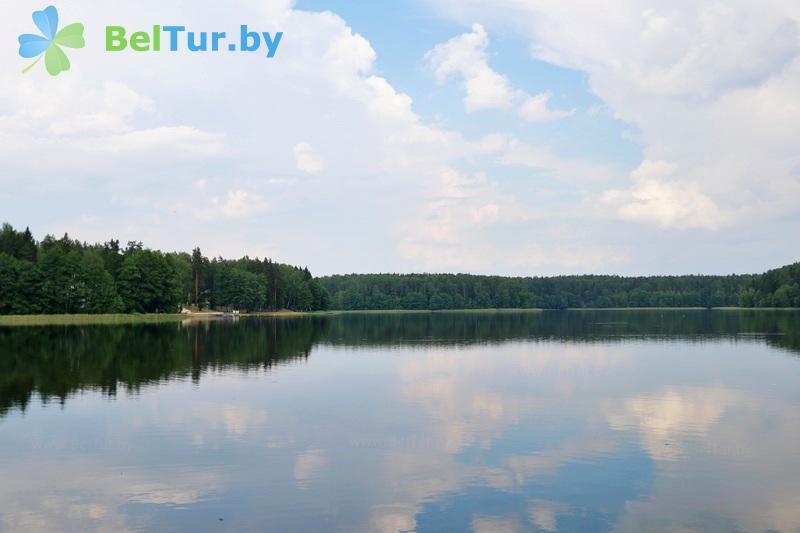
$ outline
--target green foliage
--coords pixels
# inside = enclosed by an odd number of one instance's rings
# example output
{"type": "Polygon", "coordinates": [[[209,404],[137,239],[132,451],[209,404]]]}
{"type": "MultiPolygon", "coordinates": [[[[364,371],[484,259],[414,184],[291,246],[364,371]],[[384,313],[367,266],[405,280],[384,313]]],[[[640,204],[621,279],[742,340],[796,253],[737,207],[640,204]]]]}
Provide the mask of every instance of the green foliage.
{"type": "Polygon", "coordinates": [[[72,313],[77,312],[82,308],[86,295],[85,278],[80,254],[76,250],[58,244],[40,250],[38,261],[38,267],[41,273],[40,291],[46,313],[72,313]]]}
{"type": "Polygon", "coordinates": [[[312,279],[307,283],[312,297],[312,310],[322,310],[330,308],[330,296],[327,290],[322,285],[318,279],[312,279]]]}
{"type": "Polygon", "coordinates": [[[741,293],[739,303],[745,307],[800,307],[800,263],[795,263],[780,268],[771,270],[754,278],[746,290],[741,293]]]}
{"type": "Polygon", "coordinates": [[[0,253],[4,253],[14,258],[34,262],[36,261],[37,251],[37,245],[28,227],[22,232],[15,231],[11,225],[4,223],[0,232],[0,253]]]}
{"type": "Polygon", "coordinates": [[[20,232],[5,223],[0,230],[0,314],[119,313],[172,313],[184,305],[255,312],[280,310],[309,311],[329,309],[352,310],[374,309],[423,310],[512,308],[711,307],[731,306],[756,307],[800,307],[800,262],[759,275],[618,277],[614,276],[502,277],[459,274],[357,274],[314,278],[308,269],[247,257],[235,260],[205,258],[201,251],[167,253],[146,249],[139,241],[130,241],[123,250],[117,239],[89,246],[66,235],[58,239],[49,234],[38,244],[28,229],[20,232]]]}
{"type": "Polygon", "coordinates": [[[179,302],[183,304],[194,303],[193,278],[193,273],[191,256],[184,252],[166,254],[167,259],[171,262],[175,270],[176,280],[176,286],[175,290],[179,302]]]}
{"type": "Polygon", "coordinates": [[[191,302],[199,307],[201,303],[201,293],[200,289],[206,278],[208,271],[208,259],[203,256],[199,247],[196,247],[193,251],[190,259],[191,275],[190,284],[191,282],[190,293],[193,296],[191,302]]]}
{"type": "Polygon", "coordinates": [[[215,308],[234,308],[246,311],[260,311],[284,309],[298,311],[310,311],[327,309],[330,302],[330,297],[319,281],[313,278],[308,270],[264,260],[245,258],[233,261],[219,258],[205,264],[201,278],[201,294],[208,295],[208,304],[215,308]]]}
{"type": "Polygon", "coordinates": [[[575,308],[643,307],[712,307],[737,305],[752,276],[663,276],[641,277],[602,276],[516,277],[482,276],[462,274],[378,274],[356,275],[327,276],[319,280],[332,296],[331,308],[347,310],[370,309],[403,309],[410,310],[429,309],[538,308],[554,309],[575,308]]]}
{"type": "Polygon", "coordinates": [[[41,282],[39,273],[34,263],[18,259],[0,251],[0,314],[30,314],[40,312],[39,287],[41,282]]]}
{"type": "Polygon", "coordinates": [[[211,264],[212,279],[211,300],[212,307],[228,307],[248,311],[261,310],[265,308],[267,298],[266,279],[241,267],[234,262],[219,260],[214,260],[211,264]]]}
{"type": "Polygon", "coordinates": [[[49,234],[38,244],[28,230],[18,232],[5,223],[0,231],[0,314],[147,313],[176,313],[183,304],[247,311],[259,311],[284,309],[305,311],[326,309],[331,301],[328,293],[307,269],[247,257],[233,261],[220,258],[209,261],[197,247],[191,253],[165,253],[144,248],[141,242],[131,240],[123,249],[117,240],[110,240],[103,244],[88,245],[64,235],[60,240],[49,234]]]}
{"type": "Polygon", "coordinates": [[[102,252],[95,248],[86,251],[83,257],[82,264],[86,297],[82,311],[91,314],[110,313],[121,313],[124,309],[124,304],[116,289],[112,275],[105,269],[102,252]]]}
{"type": "Polygon", "coordinates": [[[130,312],[146,313],[153,312],[177,312],[180,301],[180,286],[179,275],[173,262],[166,256],[160,252],[146,249],[134,249],[125,257],[119,274],[118,289],[126,310],[130,312]]]}

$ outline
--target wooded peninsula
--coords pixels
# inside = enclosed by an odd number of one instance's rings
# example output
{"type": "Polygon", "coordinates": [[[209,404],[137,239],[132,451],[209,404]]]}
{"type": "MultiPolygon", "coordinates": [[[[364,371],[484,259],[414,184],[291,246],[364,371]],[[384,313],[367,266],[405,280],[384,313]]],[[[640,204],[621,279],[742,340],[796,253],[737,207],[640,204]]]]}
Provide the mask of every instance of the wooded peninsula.
{"type": "Polygon", "coordinates": [[[117,239],[91,245],[65,235],[59,239],[49,234],[38,242],[27,228],[21,232],[4,223],[0,232],[0,315],[103,313],[177,313],[181,308],[210,309],[237,309],[245,312],[345,310],[417,310],[535,308],[545,309],[651,307],[800,307],[800,262],[760,274],[623,277],[607,275],[580,275],[545,277],[510,277],[461,274],[350,274],[315,278],[307,268],[282,264],[266,258],[208,258],[196,247],[191,253],[152,251],[136,240],[122,246],[117,239]]]}

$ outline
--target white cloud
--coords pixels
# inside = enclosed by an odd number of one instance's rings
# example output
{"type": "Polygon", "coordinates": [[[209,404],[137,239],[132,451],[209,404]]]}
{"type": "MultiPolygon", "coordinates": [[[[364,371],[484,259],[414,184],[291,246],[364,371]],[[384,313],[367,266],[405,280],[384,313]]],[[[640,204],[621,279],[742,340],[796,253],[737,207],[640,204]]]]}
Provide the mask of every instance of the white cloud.
{"type": "Polygon", "coordinates": [[[488,63],[487,50],[489,43],[488,34],[481,24],[473,24],[471,32],[465,33],[436,46],[426,54],[425,58],[433,70],[438,83],[442,84],[449,78],[454,76],[462,79],[464,92],[464,106],[468,112],[491,109],[499,109],[508,110],[522,102],[518,112],[526,121],[541,122],[561,119],[573,115],[574,111],[555,111],[547,108],[551,93],[528,96],[525,92],[512,87],[507,77],[493,70],[488,63]]]}
{"type": "Polygon", "coordinates": [[[112,155],[143,155],[154,156],[158,154],[172,158],[191,156],[206,157],[220,155],[226,150],[221,135],[202,131],[188,126],[159,126],[159,127],[136,130],[97,138],[83,139],[74,144],[88,153],[106,153],[112,155]]]}
{"type": "Polygon", "coordinates": [[[224,216],[232,218],[244,218],[263,211],[267,208],[267,204],[260,196],[240,190],[228,191],[224,202],[220,206],[220,211],[224,216]]]}
{"type": "Polygon", "coordinates": [[[476,207],[471,208],[470,213],[473,222],[479,225],[489,224],[497,220],[499,215],[500,209],[497,204],[491,203],[476,207]]]}
{"type": "MultiPolygon", "coordinates": [[[[227,190],[223,195],[219,196],[208,194],[199,194],[190,198],[191,202],[195,207],[191,210],[191,214],[196,221],[218,221],[227,219],[232,220],[249,218],[259,214],[263,214],[269,210],[269,204],[260,194],[240,189],[227,190]]],[[[187,209],[186,204],[181,203],[176,206],[172,206],[175,214],[183,214],[187,209]]],[[[197,189],[200,193],[204,193],[209,185],[204,184],[202,188],[197,189]]]]}
{"type": "MultiPolygon", "coordinates": [[[[191,10],[186,21],[196,27],[236,27],[244,19],[256,24],[278,24],[291,40],[281,46],[280,57],[266,65],[251,55],[193,57],[165,54],[146,57],[113,55],[88,45],[73,62],[73,70],[57,79],[14,76],[0,79],[0,101],[0,155],[4,160],[0,179],[19,183],[17,204],[42,205],[39,182],[82,193],[74,216],[66,202],[49,218],[55,227],[75,227],[74,218],[105,209],[113,196],[117,208],[102,230],[77,233],[88,239],[115,236],[143,239],[149,246],[182,249],[202,234],[202,249],[212,254],[230,249],[232,240],[226,236],[225,221],[263,213],[265,225],[292,219],[292,231],[272,233],[270,247],[279,251],[282,260],[315,265],[315,272],[347,268],[356,261],[366,266],[381,257],[360,247],[343,251],[336,267],[329,251],[330,234],[319,227],[338,233],[364,229],[363,221],[338,217],[334,224],[309,215],[311,206],[372,218],[371,227],[386,234],[425,201],[427,180],[465,150],[459,134],[426,124],[412,109],[412,99],[373,72],[375,53],[369,42],[333,13],[296,10],[270,2],[270,17],[246,1],[224,11],[208,1],[191,10]],[[308,185],[294,179],[297,170],[335,178],[308,185]],[[162,231],[168,219],[171,231],[162,231]],[[306,138],[312,128],[316,138],[306,138]]],[[[142,7],[114,11],[85,3],[87,42],[102,42],[102,21],[110,18],[136,21],[142,7]]],[[[263,227],[237,227],[238,255],[263,247],[263,227]]],[[[12,31],[10,21],[31,19],[21,5],[0,22],[0,27],[12,31]]],[[[29,210],[3,211],[15,225],[31,223],[29,210]]],[[[151,1],[148,8],[167,19],[177,11],[171,6],[151,1]]],[[[16,74],[15,56],[0,55],[0,63],[16,74]]],[[[79,2],[70,8],[81,13],[79,2]]]]}
{"type": "MultiPolygon", "coordinates": [[[[42,72],[19,75],[20,61],[13,46],[0,52],[0,197],[4,219],[40,234],[68,229],[84,240],[136,239],[158,248],[183,249],[197,243],[209,254],[240,255],[266,249],[284,261],[310,265],[316,274],[346,271],[447,269],[523,274],[587,270],[581,262],[599,260],[615,271],[696,271],[696,252],[715,245],[716,268],[752,270],[746,259],[731,263],[727,237],[749,231],[762,235],[759,253],[748,254],[772,265],[791,252],[777,241],[781,232],[797,227],[800,159],[796,132],[800,117],[800,67],[790,38],[799,15],[783,2],[683,3],[662,7],[631,0],[607,6],[518,0],[437,2],[435,7],[465,22],[466,33],[432,48],[426,57],[437,79],[462,81],[467,110],[500,109],[519,122],[511,132],[493,131],[473,115],[467,138],[444,113],[431,122],[418,114],[413,96],[397,89],[403,81],[386,63],[378,73],[374,46],[336,13],[298,10],[290,0],[234,1],[234,8],[200,0],[188,12],[183,5],[148,0],[125,7],[77,0],[63,10],[86,23],[87,43],[101,43],[106,20],[127,20],[132,26],[150,23],[141,13],[157,14],[162,21],[180,18],[196,28],[235,27],[243,21],[282,28],[286,39],[274,61],[243,54],[107,54],[97,45],[74,52],[72,70],[54,79],[42,72]],[[643,147],[641,160],[671,162],[673,174],[631,179],[630,172],[640,161],[618,163],[588,136],[553,141],[533,142],[528,133],[551,125],[526,126],[523,119],[554,120],[572,111],[551,109],[560,99],[539,88],[528,93],[514,86],[515,74],[491,69],[489,39],[510,29],[526,37],[536,57],[586,73],[589,87],[603,99],[600,122],[617,116],[631,123],[632,137],[643,147]],[[715,241],[702,240],[709,232],[688,233],[663,231],[683,227],[717,228],[715,241]],[[299,179],[298,168],[320,179],[299,179]],[[84,224],[84,215],[104,223],[84,224]]],[[[0,22],[0,30],[13,36],[21,20],[30,23],[30,8],[12,3],[0,22]]]]}
{"type": "Polygon", "coordinates": [[[789,0],[756,4],[743,0],[722,3],[714,0],[661,5],[645,0],[631,0],[610,5],[586,3],[580,0],[569,0],[555,4],[546,0],[501,0],[488,5],[478,0],[446,0],[435,5],[440,11],[463,21],[477,19],[493,26],[512,29],[533,39],[532,50],[536,56],[549,62],[589,72],[593,75],[617,73],[620,83],[632,83],[642,92],[683,97],[694,100],[700,97],[711,97],[728,90],[756,85],[776,74],[798,54],[797,7],[789,0]]]}
{"type": "Polygon", "coordinates": [[[120,160],[133,155],[139,167],[174,164],[191,158],[204,159],[218,156],[226,151],[224,136],[191,126],[160,124],[156,103],[126,83],[110,80],[92,82],[69,78],[60,83],[49,80],[39,83],[25,77],[18,83],[0,82],[0,99],[7,104],[0,107],[0,153],[5,159],[6,172],[0,173],[0,180],[16,178],[15,167],[30,172],[37,182],[57,169],[60,176],[73,177],[93,172],[118,175],[131,167],[130,162],[120,160]]]}
{"type": "Polygon", "coordinates": [[[449,77],[455,75],[460,76],[463,80],[465,92],[464,105],[469,112],[486,109],[509,109],[517,96],[506,78],[490,68],[487,61],[486,52],[488,45],[488,36],[484,28],[479,24],[472,25],[472,31],[453,38],[445,43],[438,45],[426,54],[426,58],[434,70],[437,80],[441,84],[449,77]]]}
{"type": "Polygon", "coordinates": [[[299,142],[294,146],[293,151],[296,167],[302,171],[311,174],[318,174],[323,168],[323,163],[311,145],[305,142],[299,142]]]}
{"type": "Polygon", "coordinates": [[[612,181],[617,174],[615,170],[606,166],[577,159],[569,159],[558,156],[551,150],[545,147],[524,142],[514,136],[496,135],[490,135],[480,141],[476,147],[485,153],[494,155],[498,163],[503,165],[528,167],[543,171],[557,180],[576,183],[591,183],[604,184],[612,181]]]}
{"type": "Polygon", "coordinates": [[[489,4],[475,0],[431,2],[438,12],[467,24],[477,20],[492,31],[511,31],[528,39],[533,57],[560,66],[587,72],[591,89],[602,98],[614,116],[636,126],[635,140],[643,147],[643,168],[651,161],[667,161],[676,167],[667,179],[634,175],[629,189],[612,188],[601,198],[618,202],[617,215],[624,220],[667,228],[743,228],[759,224],[773,228],[760,231],[768,235],[789,216],[797,217],[800,207],[796,199],[800,193],[800,147],[796,133],[800,118],[797,96],[800,85],[800,12],[792,0],[761,2],[708,0],[662,4],[644,0],[632,0],[610,4],[571,0],[555,3],[544,0],[501,0],[489,4]]]}
{"type": "Polygon", "coordinates": [[[83,102],[82,109],[76,110],[55,112],[47,118],[51,120],[49,131],[56,135],[72,135],[95,132],[99,133],[128,131],[132,128],[130,121],[137,112],[153,112],[153,104],[151,100],[137,93],[124,83],[109,81],[102,83],[99,89],[91,89],[83,102]]]}
{"type": "Polygon", "coordinates": [[[497,190],[496,184],[481,172],[470,175],[465,175],[447,166],[439,171],[438,186],[430,199],[417,212],[414,221],[406,224],[400,228],[400,240],[397,250],[403,259],[421,263],[426,270],[432,269],[437,270],[458,269],[485,270],[496,254],[487,252],[493,245],[490,239],[486,239],[484,233],[494,226],[517,222],[526,219],[525,211],[514,198],[497,190]]]}
{"type": "Polygon", "coordinates": [[[672,180],[676,171],[676,165],[661,161],[646,160],[632,174],[634,185],[628,190],[612,190],[605,193],[601,199],[607,203],[617,206],[617,214],[621,219],[654,223],[665,228],[696,228],[715,229],[727,222],[727,217],[717,207],[711,199],[700,191],[697,184],[672,180]]]}
{"type": "Polygon", "coordinates": [[[544,93],[528,97],[520,108],[519,113],[522,118],[530,122],[545,122],[557,120],[574,115],[575,111],[574,109],[567,111],[552,110],[548,108],[548,103],[552,95],[549,93],[544,93]]]}

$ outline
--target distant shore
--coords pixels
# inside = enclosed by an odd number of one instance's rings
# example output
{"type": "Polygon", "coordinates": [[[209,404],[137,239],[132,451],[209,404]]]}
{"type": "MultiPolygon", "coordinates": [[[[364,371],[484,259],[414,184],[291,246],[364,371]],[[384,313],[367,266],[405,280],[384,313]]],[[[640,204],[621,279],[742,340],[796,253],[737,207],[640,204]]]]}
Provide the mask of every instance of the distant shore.
{"type": "MultiPolygon", "coordinates": [[[[0,326],[67,325],[119,324],[134,323],[159,323],[176,322],[188,320],[224,320],[225,318],[212,313],[160,313],[138,314],[78,314],[28,315],[6,315],[0,316],[0,326]]],[[[291,311],[278,311],[238,315],[243,317],[248,316],[289,317],[306,315],[315,313],[307,313],[291,311]]]]}
{"type": "MultiPolygon", "coordinates": [[[[128,314],[78,314],[0,315],[0,326],[77,325],[110,324],[175,322],[190,320],[224,320],[234,318],[229,316],[220,316],[220,311],[210,312],[172,313],[128,314]]],[[[503,313],[542,312],[542,309],[464,309],[462,310],[338,310],[316,311],[292,311],[288,310],[245,313],[238,314],[236,318],[256,317],[275,318],[285,318],[309,316],[329,316],[345,314],[410,314],[433,313],[503,313]]]]}
{"type": "MultiPolygon", "coordinates": [[[[47,315],[8,315],[0,316],[0,326],[87,325],[146,323],[165,323],[192,320],[226,320],[216,312],[195,312],[193,313],[110,314],[69,314],[47,315]]],[[[500,309],[453,309],[431,310],[344,310],[310,311],[306,312],[285,310],[269,312],[243,313],[236,316],[243,317],[285,318],[311,316],[330,316],[350,314],[421,314],[434,313],[438,314],[455,313],[533,313],[565,311],[559,310],[532,308],[502,308],[500,309]]],[[[710,309],[701,307],[620,307],[618,308],[571,308],[566,311],[640,311],[644,312],[663,311],[704,311],[710,309]]],[[[709,310],[718,311],[800,311],[800,308],[776,308],[716,307],[709,310]]]]}

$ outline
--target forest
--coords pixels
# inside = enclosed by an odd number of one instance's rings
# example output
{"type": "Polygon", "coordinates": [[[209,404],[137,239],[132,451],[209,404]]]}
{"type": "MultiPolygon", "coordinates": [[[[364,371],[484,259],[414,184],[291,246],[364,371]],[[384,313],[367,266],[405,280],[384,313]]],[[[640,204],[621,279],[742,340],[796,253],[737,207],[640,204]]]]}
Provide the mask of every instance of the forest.
{"type": "Polygon", "coordinates": [[[800,307],[800,262],[771,270],[763,274],[753,277],[752,281],[739,297],[739,305],[743,307],[800,307]]]}
{"type": "Polygon", "coordinates": [[[731,275],[723,276],[701,275],[631,277],[596,275],[541,277],[508,277],[461,274],[355,274],[323,277],[319,280],[331,295],[331,308],[346,310],[371,309],[434,309],[527,308],[560,309],[573,308],[676,307],[800,307],[800,262],[759,275],[731,275]]]}
{"type": "Polygon", "coordinates": [[[0,231],[0,314],[145,313],[174,313],[187,306],[218,309],[237,309],[249,312],[280,310],[310,311],[325,309],[329,306],[329,295],[308,269],[247,257],[236,260],[205,257],[198,247],[192,253],[178,252],[166,253],[146,248],[139,242],[129,242],[124,247],[114,239],[101,244],[89,244],[70,238],[67,234],[60,238],[49,235],[37,242],[29,230],[19,231],[5,223],[0,231]]]}
{"type": "Polygon", "coordinates": [[[59,238],[49,235],[38,242],[27,228],[21,232],[4,223],[0,232],[0,314],[143,313],[173,313],[190,306],[203,309],[238,309],[245,312],[285,310],[304,311],[326,310],[427,310],[505,308],[539,308],[548,309],[646,307],[800,307],[800,262],[760,274],[716,276],[703,275],[628,277],[601,275],[541,277],[509,277],[460,274],[351,274],[314,278],[309,270],[265,259],[244,257],[236,260],[205,257],[197,247],[191,253],[154,251],[133,240],[122,247],[117,239],[93,245],[65,236],[59,238]]]}

